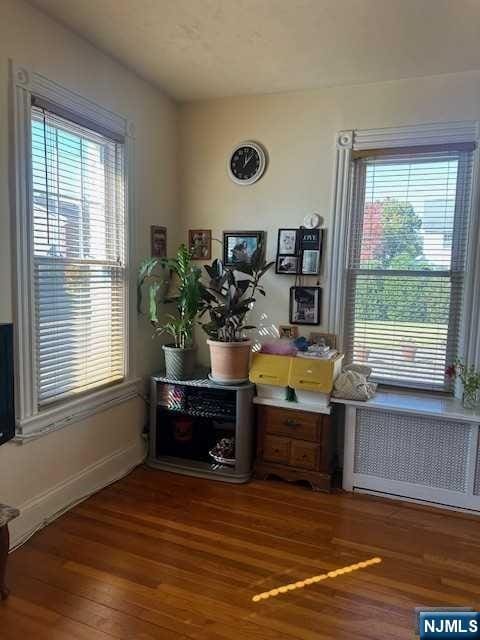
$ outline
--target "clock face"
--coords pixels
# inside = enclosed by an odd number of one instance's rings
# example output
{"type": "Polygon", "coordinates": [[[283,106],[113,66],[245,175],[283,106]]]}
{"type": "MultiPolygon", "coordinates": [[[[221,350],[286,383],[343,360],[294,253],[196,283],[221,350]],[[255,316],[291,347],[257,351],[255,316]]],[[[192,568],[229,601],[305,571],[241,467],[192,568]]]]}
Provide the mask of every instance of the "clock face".
{"type": "Polygon", "coordinates": [[[265,169],[265,153],[263,149],[255,143],[250,142],[246,142],[237,146],[231,154],[228,168],[232,180],[238,184],[252,184],[261,177],[265,169]]]}

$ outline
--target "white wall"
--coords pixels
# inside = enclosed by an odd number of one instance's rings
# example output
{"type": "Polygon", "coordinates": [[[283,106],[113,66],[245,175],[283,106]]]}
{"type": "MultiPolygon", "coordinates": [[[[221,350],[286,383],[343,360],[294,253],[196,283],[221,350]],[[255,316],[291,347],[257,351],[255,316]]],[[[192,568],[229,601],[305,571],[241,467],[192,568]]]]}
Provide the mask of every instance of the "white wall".
{"type": "MultiPolygon", "coordinates": [[[[173,224],[177,214],[177,107],[166,97],[113,60],[21,0],[2,0],[0,7],[0,322],[12,322],[10,208],[8,186],[10,155],[8,144],[8,121],[9,91],[8,58],[30,67],[65,86],[113,111],[131,118],[135,124],[135,192],[136,262],[149,254],[149,226],[154,223],[169,227],[169,246],[175,248],[178,238],[178,224],[173,224]]],[[[6,444],[0,448],[0,501],[24,508],[24,515],[13,528],[14,539],[43,517],[83,491],[100,485],[141,459],[143,446],[140,434],[145,420],[143,400],[137,399],[26,445],[6,444]]],[[[144,375],[158,368],[161,362],[160,345],[152,346],[147,323],[140,323],[136,342],[138,373],[144,375]]]]}
{"type": "MultiPolygon", "coordinates": [[[[343,129],[384,127],[429,122],[474,119],[480,118],[480,72],[471,72],[409,80],[326,89],[317,91],[194,102],[181,107],[180,114],[180,198],[182,219],[185,228],[212,228],[214,237],[221,238],[222,229],[265,229],[268,234],[268,256],[275,256],[278,227],[299,226],[307,213],[318,212],[324,217],[327,230],[329,226],[336,132],[343,129]],[[228,178],[226,167],[228,155],[235,144],[246,139],[258,140],[268,149],[270,165],[261,181],[251,186],[237,186],[228,178]]],[[[288,303],[289,287],[294,284],[294,277],[271,274],[265,280],[268,298],[260,302],[257,309],[267,314],[262,323],[268,326],[288,323],[288,303]]],[[[199,340],[204,360],[208,360],[203,337],[199,340]]],[[[213,247],[216,256],[220,256],[220,245],[214,242],[213,247]]],[[[317,279],[309,278],[304,280],[314,285],[317,279]]],[[[325,323],[327,315],[324,308],[322,318],[325,323]]]]}

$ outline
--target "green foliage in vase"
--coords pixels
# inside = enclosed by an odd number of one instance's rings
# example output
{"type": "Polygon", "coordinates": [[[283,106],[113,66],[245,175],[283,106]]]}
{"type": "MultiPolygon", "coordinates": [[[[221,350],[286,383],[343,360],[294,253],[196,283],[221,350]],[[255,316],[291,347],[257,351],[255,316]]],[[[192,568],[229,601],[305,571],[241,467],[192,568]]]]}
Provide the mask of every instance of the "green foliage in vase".
{"type": "Polygon", "coordinates": [[[188,348],[193,346],[193,333],[195,320],[199,312],[202,298],[202,286],[200,280],[201,273],[199,268],[192,265],[191,252],[182,244],[179,248],[177,254],[174,259],[162,258],[148,258],[141,263],[138,275],[138,311],[142,312],[142,290],[146,286],[148,296],[147,313],[154,330],[154,336],[167,333],[172,337],[174,345],[178,348],[188,348]],[[171,278],[165,278],[165,271],[175,275],[176,289],[174,296],[163,297],[161,293],[171,281],[171,278]],[[159,308],[166,303],[175,303],[177,314],[166,314],[166,322],[159,321],[159,308]]]}
{"type": "Polygon", "coordinates": [[[477,371],[473,365],[469,366],[465,365],[458,357],[451,365],[446,368],[446,375],[451,379],[459,378],[463,386],[464,393],[470,396],[475,396],[480,388],[480,372],[477,371]]]}
{"type": "Polygon", "coordinates": [[[225,342],[238,342],[244,340],[243,333],[247,330],[256,328],[246,323],[247,314],[255,307],[257,293],[265,297],[265,290],[260,284],[260,280],[274,263],[265,261],[263,247],[259,246],[252,256],[249,262],[236,264],[234,268],[226,267],[221,260],[215,259],[211,265],[204,265],[209,279],[207,284],[201,288],[202,301],[199,318],[207,316],[208,320],[199,323],[210,339],[225,342]]]}

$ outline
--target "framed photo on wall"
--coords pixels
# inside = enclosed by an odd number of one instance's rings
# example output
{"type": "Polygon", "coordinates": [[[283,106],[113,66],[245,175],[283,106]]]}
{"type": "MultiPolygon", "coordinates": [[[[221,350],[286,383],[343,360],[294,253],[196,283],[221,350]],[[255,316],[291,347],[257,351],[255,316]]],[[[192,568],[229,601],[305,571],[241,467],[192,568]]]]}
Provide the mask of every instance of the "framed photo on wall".
{"type": "Polygon", "coordinates": [[[277,253],[275,269],[277,274],[289,274],[293,275],[298,274],[301,267],[300,258],[298,254],[298,237],[299,229],[292,228],[290,229],[278,229],[277,253]]]}
{"type": "Polygon", "coordinates": [[[294,286],[290,288],[290,324],[315,325],[320,324],[321,304],[321,288],[316,286],[294,286]]]}
{"type": "Polygon", "coordinates": [[[297,243],[298,229],[291,228],[293,229],[279,229],[278,234],[277,255],[296,255],[297,251],[297,243]]]}
{"type": "Polygon", "coordinates": [[[320,271],[323,231],[317,228],[315,229],[301,229],[300,231],[301,235],[299,243],[302,257],[301,266],[301,273],[304,275],[318,275],[320,271]]]}
{"type": "Polygon", "coordinates": [[[189,230],[189,248],[192,253],[192,260],[211,260],[211,252],[212,234],[211,230],[199,229],[189,230]]]}
{"type": "Polygon", "coordinates": [[[249,264],[255,251],[259,249],[264,252],[265,246],[265,231],[223,231],[223,261],[226,267],[233,267],[237,264],[249,264]]]}
{"type": "Polygon", "coordinates": [[[151,257],[164,258],[167,256],[167,228],[162,226],[150,226],[151,244],[151,257]]]}
{"type": "Polygon", "coordinates": [[[296,256],[282,255],[278,255],[276,263],[276,273],[281,274],[298,274],[298,266],[299,258],[296,256]]]}

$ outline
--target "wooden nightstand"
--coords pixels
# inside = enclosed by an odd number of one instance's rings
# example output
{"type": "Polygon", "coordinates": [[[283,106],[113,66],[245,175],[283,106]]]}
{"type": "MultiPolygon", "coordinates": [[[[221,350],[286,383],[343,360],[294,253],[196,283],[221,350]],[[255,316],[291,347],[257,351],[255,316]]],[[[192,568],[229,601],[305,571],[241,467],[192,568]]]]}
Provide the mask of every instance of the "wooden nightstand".
{"type": "Polygon", "coordinates": [[[269,476],[274,475],[288,481],[304,480],[309,482],[314,491],[330,491],[335,449],[335,440],[331,417],[320,413],[296,408],[285,408],[256,404],[258,434],[257,439],[257,457],[255,467],[255,476],[264,480],[269,476]]]}

